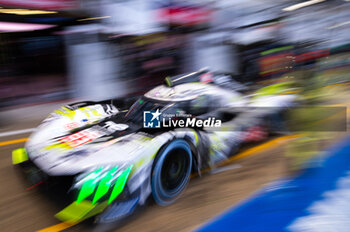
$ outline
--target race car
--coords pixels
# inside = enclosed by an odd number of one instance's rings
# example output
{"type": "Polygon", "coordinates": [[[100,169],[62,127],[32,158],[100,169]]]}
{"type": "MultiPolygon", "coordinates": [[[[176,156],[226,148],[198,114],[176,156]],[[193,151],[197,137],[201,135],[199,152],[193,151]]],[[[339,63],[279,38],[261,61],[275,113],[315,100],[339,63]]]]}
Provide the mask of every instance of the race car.
{"type": "Polygon", "coordinates": [[[200,173],[204,169],[211,168],[235,154],[241,145],[248,142],[256,142],[266,139],[276,114],[282,109],[270,106],[288,106],[296,96],[269,96],[269,100],[252,99],[234,90],[235,84],[230,83],[225,75],[216,75],[204,69],[190,74],[166,78],[165,84],[155,87],[135,101],[131,107],[126,110],[113,100],[98,102],[80,102],[64,106],[50,114],[30,137],[23,148],[15,149],[12,154],[13,164],[20,167],[33,185],[44,185],[56,195],[63,195],[63,209],[55,215],[60,220],[72,223],[77,223],[93,216],[96,223],[107,223],[123,220],[134,212],[136,208],[144,205],[150,199],[163,206],[171,204],[179,198],[188,184],[192,173],[200,173]]]}

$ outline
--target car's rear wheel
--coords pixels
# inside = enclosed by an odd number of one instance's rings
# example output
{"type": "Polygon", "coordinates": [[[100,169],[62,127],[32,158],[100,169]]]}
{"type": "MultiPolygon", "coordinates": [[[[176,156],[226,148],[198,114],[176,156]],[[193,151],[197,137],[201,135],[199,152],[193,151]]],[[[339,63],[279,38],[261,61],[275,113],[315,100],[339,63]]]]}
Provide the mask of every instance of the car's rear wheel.
{"type": "Polygon", "coordinates": [[[153,197],[156,203],[160,205],[168,205],[172,203],[179,197],[186,187],[189,181],[192,168],[192,154],[191,149],[189,145],[186,141],[177,139],[171,142],[160,150],[154,164],[152,172],[152,179],[151,184],[153,197]]]}

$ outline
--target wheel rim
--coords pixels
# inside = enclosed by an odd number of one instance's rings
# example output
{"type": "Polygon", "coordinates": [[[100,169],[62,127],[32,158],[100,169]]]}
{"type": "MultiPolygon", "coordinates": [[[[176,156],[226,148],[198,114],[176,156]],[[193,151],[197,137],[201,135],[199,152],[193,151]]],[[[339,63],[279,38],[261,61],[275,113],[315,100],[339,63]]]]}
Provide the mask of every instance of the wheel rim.
{"type": "Polygon", "coordinates": [[[153,198],[157,204],[165,206],[170,204],[177,200],[180,196],[189,182],[189,179],[192,168],[192,153],[190,147],[186,141],[178,139],[173,141],[170,143],[160,151],[159,156],[156,162],[152,172],[152,178],[151,185],[153,198]]]}
{"type": "Polygon", "coordinates": [[[184,155],[184,152],[187,152],[182,149],[174,149],[174,150],[170,152],[164,161],[163,166],[161,172],[161,183],[165,191],[171,193],[171,192],[175,192],[181,185],[187,176],[187,171],[190,164],[190,160],[188,155],[184,155]]]}

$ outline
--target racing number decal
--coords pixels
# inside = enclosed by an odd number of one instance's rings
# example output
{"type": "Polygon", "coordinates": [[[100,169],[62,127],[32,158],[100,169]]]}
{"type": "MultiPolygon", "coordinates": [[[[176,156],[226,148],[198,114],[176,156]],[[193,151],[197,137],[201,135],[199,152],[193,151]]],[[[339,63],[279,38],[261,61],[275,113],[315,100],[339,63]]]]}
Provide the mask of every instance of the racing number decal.
{"type": "Polygon", "coordinates": [[[86,115],[86,116],[89,120],[93,118],[94,117],[101,117],[102,115],[95,109],[91,109],[91,107],[82,107],[76,110],[71,110],[65,107],[62,107],[62,110],[58,110],[54,111],[56,113],[65,116],[69,117],[73,121],[76,114],[76,112],[80,111],[82,113],[86,115]]]}
{"type": "Polygon", "coordinates": [[[78,109],[80,111],[85,114],[88,119],[91,119],[92,118],[90,114],[91,113],[94,115],[92,116],[98,117],[102,116],[101,113],[100,115],[96,109],[91,110],[91,108],[89,107],[82,107],[78,109]]]}
{"type": "Polygon", "coordinates": [[[59,140],[61,143],[66,144],[70,147],[74,148],[87,143],[100,137],[106,135],[110,135],[110,134],[115,132],[116,131],[120,131],[128,129],[128,125],[124,124],[117,124],[111,121],[107,121],[109,122],[106,122],[104,128],[107,130],[102,130],[103,128],[97,125],[91,128],[87,129],[81,131],[67,136],[60,139],[59,140]]]}
{"type": "Polygon", "coordinates": [[[93,140],[102,136],[98,131],[91,130],[87,129],[89,130],[84,130],[73,134],[60,139],[61,142],[66,144],[72,148],[74,148],[87,143],[93,140]]]}
{"type": "Polygon", "coordinates": [[[62,110],[57,110],[53,112],[64,116],[65,116],[69,117],[72,121],[73,120],[76,113],[76,112],[65,107],[62,107],[62,110]]]}

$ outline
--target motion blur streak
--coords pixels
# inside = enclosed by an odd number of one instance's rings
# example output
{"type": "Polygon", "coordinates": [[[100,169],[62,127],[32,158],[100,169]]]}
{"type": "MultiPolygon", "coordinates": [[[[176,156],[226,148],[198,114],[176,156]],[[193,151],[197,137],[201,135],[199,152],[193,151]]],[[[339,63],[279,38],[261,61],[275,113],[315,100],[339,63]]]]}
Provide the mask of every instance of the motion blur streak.
{"type": "Polygon", "coordinates": [[[234,156],[228,160],[227,161],[227,162],[231,162],[235,160],[239,159],[255,154],[268,150],[281,145],[291,140],[303,136],[300,134],[296,135],[294,135],[284,136],[277,138],[263,144],[256,146],[234,156]]]}
{"type": "Polygon", "coordinates": [[[28,140],[28,138],[20,138],[22,139],[11,140],[3,142],[0,142],[0,146],[4,146],[13,144],[20,143],[24,142],[28,140]]]}
{"type": "Polygon", "coordinates": [[[0,133],[0,137],[6,137],[14,135],[29,133],[35,131],[35,128],[29,128],[27,129],[17,130],[13,131],[9,131],[0,133]]]}
{"type": "Polygon", "coordinates": [[[39,24],[20,23],[2,22],[0,22],[0,31],[7,32],[27,31],[37,30],[46,29],[53,27],[55,27],[55,25],[39,24]]]}
{"type": "MultiPolygon", "coordinates": [[[[253,147],[246,150],[240,153],[239,153],[232,157],[226,160],[218,165],[222,166],[226,165],[236,160],[244,158],[250,156],[254,155],[258,155],[258,154],[268,150],[282,145],[287,142],[291,140],[299,137],[303,135],[289,135],[287,136],[283,136],[264,143],[253,147]]],[[[211,168],[210,168],[203,170],[202,173],[205,173],[211,170],[211,168]]],[[[193,174],[192,173],[191,178],[198,176],[198,174],[193,174]]]]}
{"type": "Polygon", "coordinates": [[[319,3],[326,1],[324,0],[312,0],[308,1],[301,3],[293,5],[289,7],[283,9],[283,11],[292,11],[308,6],[319,3]]]}
{"type": "Polygon", "coordinates": [[[46,229],[39,230],[36,232],[58,232],[66,229],[75,225],[76,224],[65,222],[63,222],[56,225],[53,225],[53,226],[45,228],[46,229]]]}

